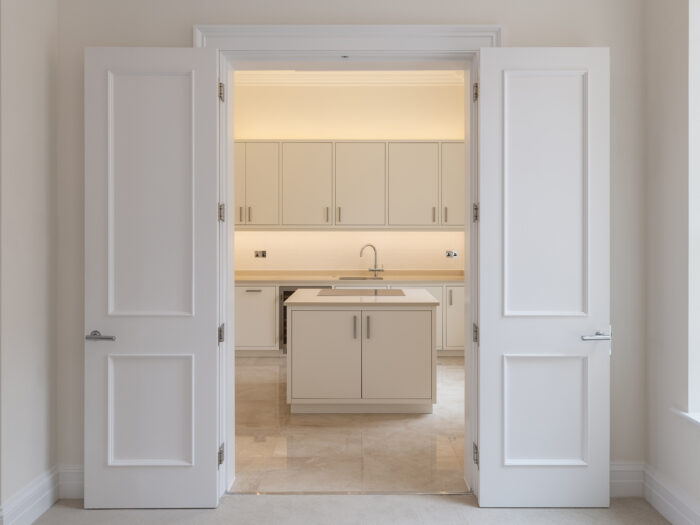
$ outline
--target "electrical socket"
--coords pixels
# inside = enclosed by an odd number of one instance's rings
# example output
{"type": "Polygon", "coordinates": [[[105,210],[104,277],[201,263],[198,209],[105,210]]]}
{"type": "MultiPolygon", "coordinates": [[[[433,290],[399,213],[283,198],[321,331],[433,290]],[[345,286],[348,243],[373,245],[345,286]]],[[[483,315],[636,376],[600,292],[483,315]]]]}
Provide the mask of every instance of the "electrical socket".
{"type": "Polygon", "coordinates": [[[449,258],[455,258],[458,256],[458,252],[454,250],[447,250],[446,253],[446,257],[449,258]]]}
{"type": "Polygon", "coordinates": [[[265,250],[255,250],[254,254],[255,258],[266,258],[267,256],[267,251],[265,250]]]}

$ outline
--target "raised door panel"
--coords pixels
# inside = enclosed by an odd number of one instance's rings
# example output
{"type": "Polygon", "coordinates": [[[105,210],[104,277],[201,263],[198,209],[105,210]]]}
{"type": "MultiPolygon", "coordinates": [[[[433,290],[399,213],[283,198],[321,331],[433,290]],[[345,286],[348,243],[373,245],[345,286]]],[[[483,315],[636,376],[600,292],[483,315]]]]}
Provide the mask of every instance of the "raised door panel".
{"type": "Polygon", "coordinates": [[[283,202],[282,211],[284,225],[329,225],[331,221],[332,173],[332,143],[284,143],[282,157],[283,202]]]}
{"type": "Polygon", "coordinates": [[[296,311],[291,312],[291,345],[289,349],[292,366],[291,375],[291,391],[293,399],[361,399],[362,372],[361,363],[361,311],[296,311]]]}
{"type": "Polygon", "coordinates": [[[236,142],[234,145],[234,157],[233,161],[234,175],[234,195],[235,209],[234,211],[236,224],[246,224],[246,214],[245,210],[246,202],[246,143],[236,142]]]}
{"type": "Polygon", "coordinates": [[[245,348],[276,349],[278,344],[276,316],[277,310],[277,295],[275,286],[237,286],[235,294],[235,348],[245,348]]]}
{"type": "Polygon", "coordinates": [[[246,144],[246,190],[247,224],[258,225],[272,225],[279,224],[279,143],[255,143],[251,142],[246,144]]]}
{"type": "Polygon", "coordinates": [[[392,286],[392,288],[411,288],[427,290],[434,298],[440,302],[436,310],[436,349],[441,350],[443,347],[443,333],[444,329],[443,322],[443,309],[442,305],[443,301],[443,286],[404,286],[400,285],[398,286],[392,286]]]}
{"type": "Polygon", "coordinates": [[[446,337],[445,346],[449,348],[464,348],[465,305],[465,299],[464,286],[446,286],[446,303],[445,326],[446,337]]]}
{"type": "Polygon", "coordinates": [[[426,226],[438,224],[438,200],[439,154],[438,143],[419,143],[389,143],[389,225],[403,225],[426,226]]]}
{"type": "Polygon", "coordinates": [[[377,142],[369,143],[337,143],[335,153],[335,175],[336,215],[335,220],[337,225],[383,225],[385,221],[385,191],[386,147],[385,143],[377,142]]]}
{"type": "Polygon", "coordinates": [[[432,311],[363,311],[362,372],[362,397],[369,399],[430,399],[432,395],[432,311]]]}
{"type": "Polygon", "coordinates": [[[466,144],[461,143],[443,143],[441,155],[442,177],[442,211],[441,222],[445,225],[463,225],[465,221],[465,210],[469,201],[467,190],[468,186],[467,181],[466,144]]]}

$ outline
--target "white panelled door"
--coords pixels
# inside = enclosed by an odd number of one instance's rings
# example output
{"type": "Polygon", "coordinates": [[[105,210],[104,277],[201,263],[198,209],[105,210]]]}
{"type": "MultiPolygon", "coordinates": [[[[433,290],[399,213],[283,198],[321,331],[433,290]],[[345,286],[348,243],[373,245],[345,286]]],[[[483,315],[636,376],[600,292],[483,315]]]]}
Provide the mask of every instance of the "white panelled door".
{"type": "Polygon", "coordinates": [[[117,339],[85,338],[85,508],[181,507],[215,507],[218,503],[217,362],[218,358],[217,179],[217,63],[214,49],[90,48],[85,53],[85,328],[117,339]]]}
{"type": "Polygon", "coordinates": [[[479,148],[480,153],[479,286],[479,472],[477,488],[480,506],[604,507],[609,505],[610,359],[610,320],[610,191],[609,50],[592,48],[482,48],[480,57],[479,148]]]}

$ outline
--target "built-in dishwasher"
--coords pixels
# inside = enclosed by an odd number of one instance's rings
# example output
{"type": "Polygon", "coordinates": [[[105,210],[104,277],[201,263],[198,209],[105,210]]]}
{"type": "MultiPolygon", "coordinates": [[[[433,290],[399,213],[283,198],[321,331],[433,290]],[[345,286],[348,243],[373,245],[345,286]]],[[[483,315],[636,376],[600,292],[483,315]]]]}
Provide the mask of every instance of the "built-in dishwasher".
{"type": "Polygon", "coordinates": [[[332,286],[279,286],[279,334],[280,348],[286,355],[287,349],[287,317],[286,315],[287,309],[284,303],[297,289],[305,288],[326,289],[330,289],[332,286]]]}

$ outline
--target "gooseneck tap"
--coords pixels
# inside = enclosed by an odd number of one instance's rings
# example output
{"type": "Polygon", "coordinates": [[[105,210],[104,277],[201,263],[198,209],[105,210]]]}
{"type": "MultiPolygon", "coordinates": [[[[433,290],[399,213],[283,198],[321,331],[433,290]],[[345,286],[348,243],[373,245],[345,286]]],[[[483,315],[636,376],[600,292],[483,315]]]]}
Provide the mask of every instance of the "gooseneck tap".
{"type": "Polygon", "coordinates": [[[374,277],[377,277],[378,272],[383,272],[384,269],[378,267],[377,258],[377,251],[376,247],[372,244],[368,243],[362,247],[360,253],[360,257],[362,257],[364,250],[368,247],[372,248],[374,255],[374,267],[368,270],[374,272],[374,277]]]}

